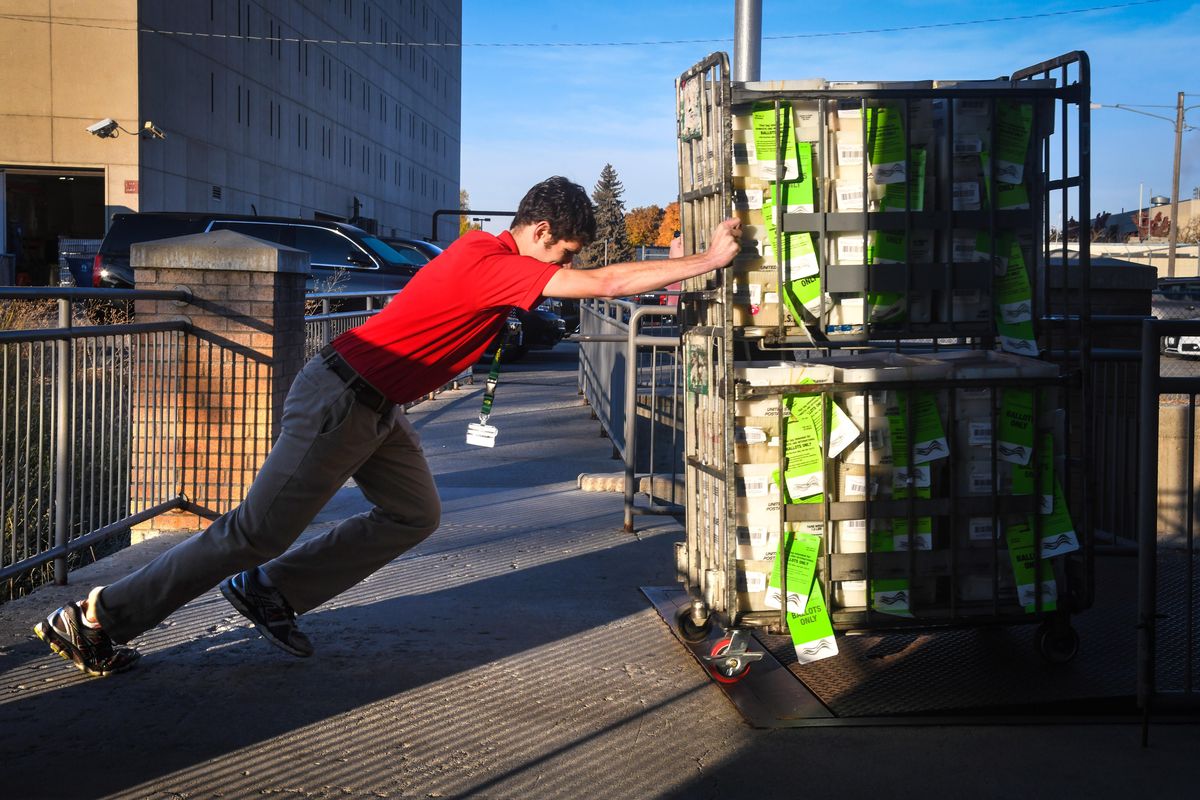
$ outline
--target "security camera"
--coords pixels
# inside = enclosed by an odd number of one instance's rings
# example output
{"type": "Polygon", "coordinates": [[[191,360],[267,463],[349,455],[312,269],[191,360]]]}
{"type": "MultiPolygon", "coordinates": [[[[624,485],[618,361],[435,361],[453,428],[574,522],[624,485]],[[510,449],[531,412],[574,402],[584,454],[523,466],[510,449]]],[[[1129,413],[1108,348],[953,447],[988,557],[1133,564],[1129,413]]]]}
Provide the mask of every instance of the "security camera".
{"type": "Polygon", "coordinates": [[[148,119],[144,124],[143,128],[141,132],[143,136],[148,138],[165,139],[165,133],[156,125],[148,119]]]}
{"type": "Polygon", "coordinates": [[[95,123],[87,127],[87,131],[101,138],[108,138],[114,136],[118,127],[118,123],[114,120],[110,118],[106,118],[95,123]]]}

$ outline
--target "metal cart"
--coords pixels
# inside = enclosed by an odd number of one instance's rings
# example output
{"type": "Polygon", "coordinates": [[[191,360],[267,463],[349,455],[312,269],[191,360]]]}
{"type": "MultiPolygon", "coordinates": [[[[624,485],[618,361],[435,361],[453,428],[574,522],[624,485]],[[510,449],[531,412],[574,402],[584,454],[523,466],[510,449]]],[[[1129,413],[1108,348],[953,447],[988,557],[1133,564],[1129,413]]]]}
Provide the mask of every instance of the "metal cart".
{"type": "Polygon", "coordinates": [[[730,215],[743,220],[743,250],[728,270],[686,282],[679,305],[685,367],[686,539],[677,549],[677,569],[691,601],[677,621],[685,639],[704,642],[715,624],[724,631],[704,660],[717,680],[737,681],[757,655],[746,648],[752,628],[786,634],[796,615],[785,598],[820,596],[835,632],[1038,622],[1037,650],[1052,662],[1072,659],[1079,643],[1068,617],[1091,604],[1092,549],[1083,487],[1071,467],[1089,455],[1071,433],[1088,352],[1087,242],[1080,244],[1078,292],[1052,291],[1052,251],[1067,246],[1049,221],[1055,207],[1088,216],[1088,87],[1087,55],[1075,52],[997,80],[855,83],[816,80],[733,83],[726,54],[716,53],[683,74],[677,84],[681,227],[687,253],[704,249],[709,231],[730,215]],[[822,466],[807,477],[821,492],[788,486],[805,449],[820,448],[822,466]],[[924,453],[917,433],[933,418],[940,422],[939,454],[924,453]],[[820,539],[807,571],[793,554],[802,535],[820,539]],[[846,456],[836,420],[855,416],[852,457],[846,456]],[[1003,437],[1006,424],[1024,429],[1019,455],[1003,437]],[[887,608],[883,598],[900,593],[904,606],[887,608]],[[1069,532],[1065,556],[1052,542],[1069,532]],[[807,425],[809,446],[792,436],[807,425]]]}

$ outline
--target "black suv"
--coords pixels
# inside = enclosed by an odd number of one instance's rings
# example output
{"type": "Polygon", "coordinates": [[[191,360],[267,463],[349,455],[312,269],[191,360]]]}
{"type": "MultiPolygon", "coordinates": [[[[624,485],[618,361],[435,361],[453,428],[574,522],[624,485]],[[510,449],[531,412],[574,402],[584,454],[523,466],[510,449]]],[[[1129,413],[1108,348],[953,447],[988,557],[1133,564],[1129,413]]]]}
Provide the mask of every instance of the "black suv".
{"type": "Polygon", "coordinates": [[[92,285],[104,288],[133,288],[134,276],[129,263],[131,245],[139,243],[216,230],[231,230],[266,241],[305,251],[310,254],[311,271],[307,285],[307,291],[339,290],[349,292],[392,291],[400,289],[426,260],[411,251],[397,251],[379,239],[354,226],[340,222],[292,218],[180,212],[116,213],[93,262],[92,285]]]}

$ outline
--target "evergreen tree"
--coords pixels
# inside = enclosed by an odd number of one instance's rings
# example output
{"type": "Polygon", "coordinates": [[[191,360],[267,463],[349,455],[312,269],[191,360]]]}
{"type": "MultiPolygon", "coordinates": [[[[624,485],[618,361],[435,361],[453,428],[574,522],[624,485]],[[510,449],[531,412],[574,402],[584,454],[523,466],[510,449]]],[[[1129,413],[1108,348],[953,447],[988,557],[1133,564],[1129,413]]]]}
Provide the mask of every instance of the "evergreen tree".
{"type": "Polygon", "coordinates": [[[629,241],[626,228],[624,206],[622,198],[623,186],[611,164],[606,164],[602,170],[592,194],[597,224],[596,240],[582,251],[573,264],[578,268],[589,269],[609,264],[633,260],[635,250],[629,241]]]}

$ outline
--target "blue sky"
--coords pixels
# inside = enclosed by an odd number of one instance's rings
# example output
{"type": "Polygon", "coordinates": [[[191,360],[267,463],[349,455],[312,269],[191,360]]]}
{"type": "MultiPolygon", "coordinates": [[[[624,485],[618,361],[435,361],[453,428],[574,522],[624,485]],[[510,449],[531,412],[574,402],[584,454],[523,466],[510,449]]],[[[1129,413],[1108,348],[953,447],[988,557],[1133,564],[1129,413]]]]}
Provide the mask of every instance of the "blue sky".
{"type": "MultiPolygon", "coordinates": [[[[675,77],[714,50],[732,51],[734,0],[693,0],[687,3],[526,1],[500,4],[486,0],[464,0],[462,184],[476,209],[513,210],[527,187],[550,174],[562,174],[592,190],[604,163],[612,163],[624,185],[626,208],[670,202],[677,195],[673,110],[675,77]],[[629,46],[550,46],[634,41],[629,46]]],[[[1181,0],[1123,4],[1118,0],[970,3],[893,0],[887,3],[835,2],[816,4],[763,0],[762,79],[899,80],[992,78],[1073,50],[1086,50],[1092,65],[1092,102],[1146,106],[1140,110],[1172,119],[1160,120],[1118,109],[1100,108],[1092,111],[1092,212],[1137,208],[1140,188],[1146,205],[1152,194],[1169,195],[1174,141],[1173,117],[1177,91],[1185,91],[1187,105],[1200,105],[1200,3],[1181,0]],[[1069,12],[1084,9],[1096,10],[1029,19],[918,30],[808,38],[769,38],[775,36],[842,32],[1069,12]]],[[[1200,131],[1185,132],[1181,198],[1200,185],[1200,131]]],[[[1190,124],[1200,128],[1200,107],[1186,117],[1190,124]]],[[[485,227],[495,231],[508,225],[497,219],[485,227]]]]}

